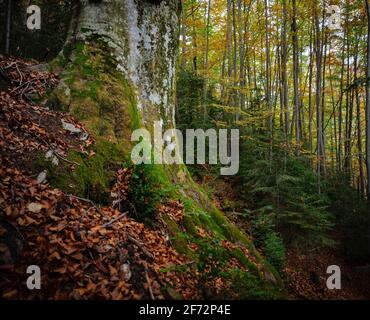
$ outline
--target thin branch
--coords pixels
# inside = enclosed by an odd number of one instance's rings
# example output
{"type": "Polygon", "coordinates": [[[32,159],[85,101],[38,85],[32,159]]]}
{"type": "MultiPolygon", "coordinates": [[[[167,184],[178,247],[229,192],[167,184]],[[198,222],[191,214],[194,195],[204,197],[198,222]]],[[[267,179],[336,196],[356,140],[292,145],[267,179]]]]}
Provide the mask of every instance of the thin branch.
{"type": "Polygon", "coordinates": [[[102,224],[102,228],[105,228],[110,226],[116,222],[117,221],[125,217],[126,215],[127,217],[128,212],[126,212],[122,214],[116,218],[115,218],[109,222],[103,225],[102,224]]]}
{"type": "Polygon", "coordinates": [[[152,300],[156,300],[155,299],[152,288],[151,283],[151,281],[148,274],[147,265],[146,266],[145,275],[148,286],[148,291],[149,289],[150,296],[152,300]]]}
{"type": "Polygon", "coordinates": [[[130,234],[126,233],[128,240],[132,242],[139,247],[140,247],[144,254],[150,258],[150,259],[154,259],[153,253],[152,255],[146,248],[143,243],[131,236],[130,234]]]}
{"type": "Polygon", "coordinates": [[[70,194],[69,194],[66,196],[74,198],[81,201],[89,203],[100,213],[101,213],[100,208],[97,206],[95,204],[92,200],[80,197],[70,194]]]}

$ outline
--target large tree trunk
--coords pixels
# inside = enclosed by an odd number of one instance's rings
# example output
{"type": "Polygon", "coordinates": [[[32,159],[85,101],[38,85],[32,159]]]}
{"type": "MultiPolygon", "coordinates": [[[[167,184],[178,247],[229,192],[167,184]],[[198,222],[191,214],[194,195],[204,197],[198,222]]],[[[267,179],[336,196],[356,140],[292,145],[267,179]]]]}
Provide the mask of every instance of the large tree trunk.
{"type": "Polygon", "coordinates": [[[163,119],[170,126],[174,126],[175,71],[176,56],[178,48],[180,1],[176,0],[154,1],[112,0],[104,2],[100,5],[86,5],[83,9],[81,22],[79,28],[78,37],[85,39],[91,35],[96,35],[106,40],[108,45],[113,49],[117,62],[116,68],[131,84],[133,88],[137,93],[137,99],[138,107],[142,114],[144,122],[150,119],[155,120],[163,119]]]}
{"type": "MultiPolygon", "coordinates": [[[[162,130],[175,127],[175,67],[179,36],[179,26],[180,0],[145,1],[141,0],[104,0],[95,2],[83,1],[77,9],[66,44],[62,52],[52,65],[60,68],[61,83],[55,92],[53,102],[66,109],[86,124],[97,141],[119,150],[126,157],[121,161],[128,163],[131,150],[131,134],[133,129],[145,128],[153,133],[153,122],[158,121],[164,124],[162,130]]],[[[152,193],[157,192],[162,201],[176,199],[189,204],[185,211],[185,222],[188,234],[197,237],[197,228],[206,228],[249,249],[259,262],[261,258],[246,235],[242,234],[213,204],[191,179],[184,165],[152,166],[146,165],[139,185],[129,185],[135,191],[145,188],[144,198],[152,201],[152,193]],[[203,219],[193,218],[197,216],[208,217],[203,219]],[[176,189],[175,184],[182,186],[176,189]]],[[[165,219],[168,223],[168,230],[175,248],[186,254],[189,250],[181,228],[175,223],[165,219]]],[[[257,276],[275,286],[278,280],[273,274],[273,270],[263,262],[257,276]]],[[[145,209],[149,206],[139,197],[139,204],[145,209]]],[[[154,219],[154,216],[145,216],[144,221],[154,219]]],[[[114,175],[113,171],[105,173],[114,175]]],[[[108,162],[107,169],[112,166],[108,162]]],[[[153,207],[160,203],[156,202],[153,207]]]]}

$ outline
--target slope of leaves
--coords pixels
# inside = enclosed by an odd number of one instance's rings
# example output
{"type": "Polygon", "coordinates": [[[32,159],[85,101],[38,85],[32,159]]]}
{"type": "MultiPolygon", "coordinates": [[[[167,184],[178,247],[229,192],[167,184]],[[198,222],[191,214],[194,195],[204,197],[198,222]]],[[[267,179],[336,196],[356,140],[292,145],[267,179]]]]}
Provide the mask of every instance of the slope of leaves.
{"type": "MultiPolygon", "coordinates": [[[[112,205],[100,208],[87,199],[77,197],[51,187],[47,182],[47,173],[34,174],[32,165],[38,155],[52,154],[56,166],[62,161],[72,170],[79,165],[67,159],[69,149],[95,156],[89,148],[94,142],[81,125],[67,114],[49,111],[40,105],[34,105],[28,94],[41,96],[58,82],[56,75],[45,72],[32,71],[31,64],[16,59],[2,60],[0,66],[7,78],[9,85],[7,92],[0,92],[0,144],[1,148],[0,191],[0,267],[2,271],[0,281],[0,295],[7,299],[128,299],[195,298],[199,297],[196,273],[188,271],[178,271],[175,267],[186,264],[186,259],[175,251],[161,231],[151,230],[127,216],[127,212],[119,211],[126,195],[131,172],[127,169],[119,170],[111,193],[112,205]],[[27,277],[26,270],[28,265],[39,265],[42,271],[42,291],[28,291],[25,282],[27,277]],[[74,128],[74,132],[68,131],[65,127],[74,128]],[[61,118],[68,126],[62,125],[61,118]]],[[[181,216],[177,207],[173,214],[174,218],[181,216]]],[[[161,209],[169,213],[172,209],[170,205],[161,209]]]]}
{"type": "MultiPolygon", "coordinates": [[[[8,89],[0,93],[0,144],[1,148],[0,193],[0,296],[7,299],[151,299],[241,298],[241,291],[247,297],[260,298],[274,296],[263,277],[261,264],[255,260],[254,254],[241,245],[218,238],[209,230],[198,227],[192,237],[187,229],[184,204],[175,199],[171,200],[162,197],[154,207],[149,200],[153,193],[146,190],[151,186],[144,179],[141,183],[143,188],[134,190],[140,177],[134,169],[116,162],[108,169],[116,173],[107,185],[110,192],[104,194],[104,202],[93,202],[88,194],[80,194],[76,181],[68,180],[59,188],[55,188],[56,174],[73,179],[76,173],[87,167],[82,161],[89,161],[92,171],[98,155],[98,142],[92,138],[82,124],[66,113],[48,110],[43,104],[36,105],[34,101],[42,101],[44,94],[58,83],[58,77],[29,62],[10,58],[1,60],[0,67],[8,89]],[[42,291],[31,291],[26,288],[27,268],[30,264],[40,266],[42,273],[42,291]],[[183,255],[174,250],[173,244],[180,239],[170,238],[175,226],[179,237],[190,254],[183,255]],[[141,216],[148,207],[153,214],[151,228],[135,220],[141,216]],[[134,192],[143,194],[143,203],[139,206],[130,198],[134,192]]],[[[102,164],[99,170],[106,170],[102,164]]]]}

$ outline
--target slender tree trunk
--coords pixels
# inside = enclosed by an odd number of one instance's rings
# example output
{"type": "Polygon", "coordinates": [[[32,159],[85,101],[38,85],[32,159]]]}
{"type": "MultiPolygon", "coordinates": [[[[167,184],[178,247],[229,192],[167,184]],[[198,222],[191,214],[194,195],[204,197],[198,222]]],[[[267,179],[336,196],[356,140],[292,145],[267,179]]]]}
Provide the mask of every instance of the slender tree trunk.
{"type": "MultiPolygon", "coordinates": [[[[345,130],[346,128],[345,137],[345,151],[344,166],[344,170],[350,182],[351,174],[351,143],[352,121],[353,107],[352,90],[346,90],[346,123],[345,130]]],[[[346,80],[347,88],[351,82],[351,75],[350,71],[351,65],[351,61],[350,50],[351,46],[350,42],[349,23],[349,13],[347,9],[346,18],[346,25],[347,33],[346,44],[347,54],[346,58],[347,58],[346,80]]],[[[349,3],[346,0],[347,8],[349,3]]]]}
{"type": "Polygon", "coordinates": [[[227,104],[230,104],[230,90],[229,85],[230,87],[230,81],[232,77],[232,26],[231,28],[232,21],[231,23],[232,15],[232,0],[227,0],[227,35],[226,33],[227,38],[226,42],[227,48],[227,63],[228,77],[227,82],[228,86],[227,91],[227,104]]]}
{"type": "Polygon", "coordinates": [[[272,131],[272,114],[271,93],[271,63],[270,50],[269,29],[269,7],[268,9],[269,4],[268,0],[264,0],[265,22],[265,39],[266,71],[265,69],[266,77],[266,85],[265,83],[266,88],[265,92],[266,98],[266,102],[268,110],[270,114],[268,120],[268,125],[270,132],[271,135],[272,131]]]}
{"type": "Polygon", "coordinates": [[[285,133],[286,143],[289,144],[290,142],[290,112],[289,108],[288,87],[287,64],[288,59],[287,36],[287,22],[288,18],[287,5],[287,1],[283,0],[283,16],[282,39],[282,67],[281,65],[282,71],[282,100],[283,104],[282,106],[284,111],[285,119],[284,117],[285,125],[285,133]]]}
{"type": "MultiPolygon", "coordinates": [[[[365,188],[366,190],[365,181],[364,171],[363,160],[362,135],[361,116],[361,104],[359,90],[357,87],[355,90],[356,100],[357,122],[357,144],[358,152],[359,174],[359,189],[361,196],[365,196],[365,188]]],[[[356,60],[356,64],[355,69],[356,67],[355,76],[355,82],[357,79],[357,62],[356,60]]]]}
{"type": "Polygon", "coordinates": [[[323,16],[322,29],[322,59],[323,63],[322,72],[322,87],[321,91],[322,93],[321,114],[321,119],[322,125],[321,123],[322,133],[322,162],[323,172],[325,176],[326,174],[326,133],[325,118],[326,96],[326,77],[327,55],[327,48],[328,36],[326,32],[325,31],[324,20],[325,18],[323,16]]]}
{"type": "Polygon", "coordinates": [[[12,7],[12,0],[8,0],[7,5],[7,10],[6,23],[5,42],[5,54],[10,54],[10,43],[11,25],[12,7]]]}
{"type": "Polygon", "coordinates": [[[365,0],[366,4],[367,20],[368,31],[367,34],[367,57],[366,80],[366,156],[367,176],[367,195],[370,200],[370,5],[369,0],[365,0]]]}
{"type": "Polygon", "coordinates": [[[183,13],[181,21],[181,42],[182,40],[181,47],[181,69],[184,70],[186,69],[186,46],[187,48],[186,40],[187,42],[186,36],[187,32],[186,27],[185,15],[183,13]]]}
{"type": "Polygon", "coordinates": [[[300,153],[301,134],[300,133],[300,108],[299,85],[299,63],[298,40],[297,17],[297,9],[296,0],[292,0],[293,8],[292,34],[293,40],[292,38],[293,46],[293,71],[294,93],[295,119],[296,154],[299,155],[300,153]]]}
{"type": "Polygon", "coordinates": [[[202,100],[203,108],[203,122],[206,123],[208,117],[207,108],[207,96],[208,88],[209,68],[209,40],[210,26],[211,6],[211,0],[208,0],[206,24],[206,39],[205,60],[205,72],[204,76],[203,97],[203,102],[202,100]]]}
{"type": "Polygon", "coordinates": [[[233,20],[232,18],[233,24],[233,87],[234,85],[233,94],[233,105],[236,109],[235,116],[235,120],[238,121],[240,116],[239,103],[238,99],[239,97],[239,92],[237,88],[238,84],[238,40],[237,33],[238,35],[237,28],[237,18],[236,11],[235,0],[232,0],[232,12],[233,20]]]}
{"type": "Polygon", "coordinates": [[[313,152],[313,109],[312,104],[313,106],[312,99],[313,78],[313,66],[314,62],[313,55],[313,32],[314,28],[312,27],[310,34],[310,54],[309,75],[309,99],[308,103],[309,117],[309,148],[311,155],[313,152]]]}
{"type": "MultiPolygon", "coordinates": [[[[335,101],[335,93],[333,81],[333,77],[331,65],[329,65],[330,88],[331,92],[331,102],[332,106],[333,122],[334,127],[333,140],[335,156],[335,163],[333,159],[333,164],[339,165],[338,164],[338,141],[337,122],[337,113],[335,101]]],[[[337,173],[339,173],[338,166],[336,167],[337,173]]],[[[333,173],[334,171],[334,166],[333,168],[333,173]]]]}
{"type": "Polygon", "coordinates": [[[315,96],[316,108],[316,114],[317,136],[317,164],[318,186],[318,192],[321,193],[321,181],[322,167],[323,155],[322,148],[323,144],[322,137],[323,139],[322,130],[322,117],[321,109],[322,87],[322,50],[321,35],[319,17],[317,5],[316,4],[315,11],[315,26],[316,34],[315,38],[316,66],[316,92],[315,96]]]}
{"type": "MultiPolygon", "coordinates": [[[[243,7],[243,18],[242,15],[241,8],[242,0],[239,0],[240,23],[242,23],[244,17],[243,27],[239,27],[243,30],[239,31],[241,32],[240,39],[240,88],[245,90],[246,86],[246,75],[247,71],[245,70],[249,67],[246,66],[247,62],[247,53],[248,45],[247,40],[248,31],[247,27],[248,27],[251,2],[249,3],[248,8],[245,1],[243,7]]],[[[241,90],[240,97],[240,110],[244,110],[246,106],[246,94],[241,90]]]]}
{"type": "Polygon", "coordinates": [[[198,73],[198,64],[197,60],[198,50],[197,35],[197,31],[195,25],[195,12],[196,10],[193,3],[192,6],[192,14],[191,12],[193,22],[192,33],[193,54],[193,72],[196,76],[198,73]]]}
{"type": "Polygon", "coordinates": [[[339,105],[338,126],[338,172],[341,172],[343,167],[342,165],[343,159],[342,161],[343,137],[343,100],[344,80],[345,58],[345,40],[343,41],[342,54],[341,72],[340,81],[340,98],[339,105]]]}

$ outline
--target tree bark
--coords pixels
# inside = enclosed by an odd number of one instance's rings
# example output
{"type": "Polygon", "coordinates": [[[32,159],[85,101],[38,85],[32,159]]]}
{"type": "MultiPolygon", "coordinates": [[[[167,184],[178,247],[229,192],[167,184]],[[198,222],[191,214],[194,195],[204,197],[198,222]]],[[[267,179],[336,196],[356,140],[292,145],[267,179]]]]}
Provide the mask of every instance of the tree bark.
{"type": "MultiPolygon", "coordinates": [[[[63,52],[63,58],[69,60],[62,77],[67,82],[72,82],[71,92],[87,90],[86,96],[94,87],[96,97],[90,101],[90,110],[85,110],[85,105],[89,97],[82,99],[77,96],[72,99],[70,106],[71,112],[79,112],[88,115],[92,127],[105,127],[109,132],[112,127],[120,126],[120,130],[129,133],[130,125],[126,120],[133,124],[132,113],[137,113],[136,121],[140,121],[142,125],[152,125],[155,120],[162,120],[165,127],[175,127],[175,70],[179,36],[179,17],[181,4],[179,0],[166,0],[156,3],[147,1],[125,0],[107,0],[99,2],[82,1],[72,24],[73,28],[63,52]],[[117,119],[102,113],[100,102],[107,104],[106,108],[114,109],[117,119]],[[70,81],[78,76],[82,78],[79,83],[70,81]],[[85,63],[81,70],[81,62],[85,63]]],[[[125,132],[113,132],[118,139],[125,132]]]]}
{"type": "Polygon", "coordinates": [[[273,121],[272,116],[271,90],[271,63],[270,50],[269,27],[269,4],[268,0],[264,0],[265,22],[265,47],[266,63],[265,67],[266,69],[265,74],[266,72],[266,87],[265,91],[267,108],[268,108],[268,112],[270,113],[268,120],[268,126],[270,133],[271,136],[272,134],[272,125],[273,121]]]}
{"type": "Polygon", "coordinates": [[[288,84],[287,65],[288,59],[287,36],[287,22],[288,18],[287,5],[286,0],[283,0],[283,15],[282,38],[282,67],[281,65],[282,73],[282,105],[284,112],[285,117],[284,118],[285,124],[284,128],[286,143],[289,144],[290,140],[290,118],[289,101],[288,84]]]}
{"type": "Polygon", "coordinates": [[[5,44],[5,54],[10,54],[10,43],[11,25],[12,7],[12,0],[8,0],[7,7],[6,25],[5,44]]]}
{"type": "Polygon", "coordinates": [[[318,189],[319,195],[321,192],[321,175],[323,171],[322,160],[323,162],[323,146],[322,123],[321,103],[322,93],[322,54],[323,54],[322,50],[321,35],[319,18],[318,9],[316,5],[315,10],[315,14],[314,18],[315,22],[316,38],[315,44],[316,62],[316,93],[315,97],[316,105],[316,114],[317,136],[317,165],[318,185],[318,189]]]}
{"type": "Polygon", "coordinates": [[[308,126],[309,134],[309,149],[312,154],[313,152],[313,107],[312,98],[313,78],[313,66],[314,62],[313,55],[313,32],[314,28],[313,26],[310,32],[310,50],[309,57],[310,55],[309,70],[309,95],[308,100],[309,107],[308,105],[309,113],[309,122],[308,126]]]}
{"type": "Polygon", "coordinates": [[[300,108],[299,85],[299,64],[298,41],[297,17],[297,9],[296,0],[292,0],[293,8],[293,13],[292,30],[293,36],[292,34],[293,50],[293,70],[294,92],[295,118],[296,153],[298,156],[300,153],[300,145],[301,141],[300,134],[300,108]]]}
{"type": "Polygon", "coordinates": [[[207,120],[208,116],[207,109],[207,95],[208,89],[209,69],[209,40],[210,26],[211,0],[208,0],[208,2],[206,14],[206,39],[205,60],[205,72],[204,76],[203,93],[203,102],[202,100],[203,108],[203,123],[205,124],[207,120]]]}
{"type": "Polygon", "coordinates": [[[366,85],[366,155],[367,175],[367,195],[370,200],[370,80],[370,24],[370,5],[369,0],[365,0],[366,4],[367,20],[367,25],[368,29],[367,36],[367,54],[366,85]]]}

